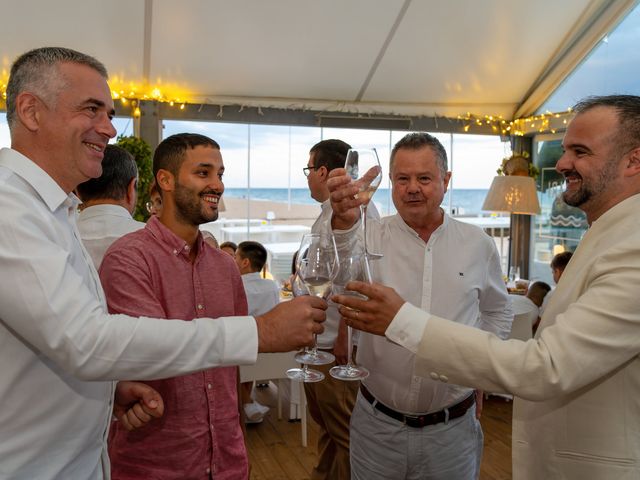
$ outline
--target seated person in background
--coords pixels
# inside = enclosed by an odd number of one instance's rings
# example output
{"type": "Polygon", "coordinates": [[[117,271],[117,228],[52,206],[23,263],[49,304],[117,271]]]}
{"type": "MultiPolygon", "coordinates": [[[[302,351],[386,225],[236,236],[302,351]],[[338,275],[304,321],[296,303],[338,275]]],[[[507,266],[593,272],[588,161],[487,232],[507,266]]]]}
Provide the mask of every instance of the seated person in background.
{"type": "Polygon", "coordinates": [[[145,205],[148,212],[153,216],[159,216],[161,212],[162,208],[162,198],[158,190],[155,180],[151,184],[149,191],[150,199],[145,205]]]}
{"type": "Polygon", "coordinates": [[[513,313],[516,315],[532,311],[536,313],[536,319],[533,326],[533,333],[536,330],[540,319],[540,308],[545,297],[551,289],[551,288],[546,282],[537,281],[529,285],[526,296],[516,295],[512,296],[513,313]]]}
{"type": "MultiPolygon", "coordinates": [[[[249,314],[259,315],[270,310],[279,303],[279,289],[277,284],[272,280],[261,278],[260,273],[265,266],[267,259],[267,252],[263,245],[254,241],[244,241],[238,245],[235,254],[235,260],[240,272],[247,299],[249,314]]],[[[242,401],[247,423],[258,423],[262,421],[269,408],[252,399],[251,394],[253,382],[243,382],[241,388],[242,401]]]]}
{"type": "MultiPolygon", "coordinates": [[[[573,254],[573,253],[569,251],[565,251],[555,255],[551,261],[550,265],[552,272],[554,283],[557,285],[561,277],[573,254]]],[[[542,306],[541,304],[539,315],[541,317],[553,293],[554,289],[553,287],[551,290],[545,297],[542,306]]]]}
{"type": "Polygon", "coordinates": [[[229,241],[226,241],[221,244],[220,245],[220,249],[224,252],[230,255],[235,258],[235,253],[237,249],[237,245],[233,242],[229,241]]]}
{"type": "Polygon", "coordinates": [[[102,173],[100,177],[91,179],[77,186],[77,193],[83,202],[81,211],[77,220],[77,226],[82,242],[92,259],[94,266],[98,269],[107,250],[115,240],[128,233],[144,228],[145,224],[131,218],[137,203],[137,188],[138,173],[136,164],[132,155],[121,147],[114,145],[107,145],[102,162],[102,173]]]}

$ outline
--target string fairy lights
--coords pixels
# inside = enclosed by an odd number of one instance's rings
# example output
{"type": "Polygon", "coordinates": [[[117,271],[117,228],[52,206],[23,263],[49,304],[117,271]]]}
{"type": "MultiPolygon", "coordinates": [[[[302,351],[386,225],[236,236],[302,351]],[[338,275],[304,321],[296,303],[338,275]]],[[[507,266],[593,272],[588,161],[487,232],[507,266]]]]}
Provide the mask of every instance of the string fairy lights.
{"type": "MultiPolygon", "coordinates": [[[[571,107],[563,112],[547,112],[522,118],[509,120],[500,115],[480,115],[467,112],[462,115],[458,115],[456,119],[461,125],[464,132],[472,133],[481,126],[485,132],[487,125],[496,135],[507,136],[522,136],[534,133],[555,133],[559,130],[564,129],[572,114],[571,107]]],[[[194,103],[202,104],[206,103],[217,104],[217,102],[195,102],[186,89],[165,85],[155,85],[145,86],[141,83],[126,82],[114,75],[109,82],[113,99],[120,102],[123,107],[128,107],[134,119],[140,117],[140,101],[151,100],[164,103],[172,107],[185,110],[187,104],[194,103]]],[[[0,74],[0,108],[5,108],[6,92],[8,77],[8,72],[4,69],[0,74]]],[[[218,117],[222,117],[222,104],[218,117]]]]}

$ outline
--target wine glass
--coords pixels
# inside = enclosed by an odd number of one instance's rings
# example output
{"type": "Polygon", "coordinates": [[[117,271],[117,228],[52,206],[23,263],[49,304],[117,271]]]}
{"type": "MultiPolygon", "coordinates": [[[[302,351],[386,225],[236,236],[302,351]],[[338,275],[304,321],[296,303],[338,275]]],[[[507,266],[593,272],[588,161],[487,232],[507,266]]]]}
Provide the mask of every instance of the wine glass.
{"type": "MultiPolygon", "coordinates": [[[[339,294],[357,297],[366,300],[366,297],[354,291],[348,290],[344,286],[350,281],[355,280],[367,282],[371,283],[371,277],[366,256],[364,251],[355,251],[345,258],[341,258],[340,265],[340,270],[334,282],[334,292],[339,294]]],[[[353,342],[352,341],[352,327],[347,326],[347,333],[348,351],[347,364],[334,366],[330,370],[330,375],[336,379],[348,381],[362,380],[369,376],[369,372],[365,367],[356,365],[352,361],[353,342]]]]}
{"type": "Polygon", "coordinates": [[[359,190],[355,197],[366,202],[360,206],[363,230],[365,255],[367,259],[377,259],[382,258],[383,254],[370,252],[367,247],[367,208],[370,201],[382,181],[382,169],[375,149],[350,149],[347,154],[346,158],[345,167],[347,173],[358,187],[359,190]]]}
{"type": "MultiPolygon", "coordinates": [[[[296,273],[294,277],[292,287],[294,292],[302,292],[304,287],[308,294],[327,299],[331,292],[333,279],[337,271],[337,253],[333,237],[326,234],[306,234],[303,238],[298,252],[296,264],[296,273]]],[[[290,368],[286,373],[288,377],[294,380],[306,382],[314,382],[322,380],[325,376],[321,372],[309,369],[307,365],[322,365],[332,363],[336,359],[332,354],[317,350],[317,338],[313,348],[305,350],[295,355],[296,361],[303,364],[302,368],[290,368]]]]}

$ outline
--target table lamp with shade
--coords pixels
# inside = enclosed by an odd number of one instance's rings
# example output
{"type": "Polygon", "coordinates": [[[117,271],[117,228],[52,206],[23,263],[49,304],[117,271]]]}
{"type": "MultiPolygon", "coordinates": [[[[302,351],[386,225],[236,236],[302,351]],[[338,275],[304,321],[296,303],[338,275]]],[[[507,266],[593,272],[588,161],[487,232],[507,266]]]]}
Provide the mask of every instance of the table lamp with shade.
{"type": "Polygon", "coordinates": [[[529,174],[529,161],[521,155],[514,155],[503,164],[504,175],[496,176],[493,180],[481,210],[496,212],[511,213],[511,232],[510,236],[513,241],[513,248],[510,249],[508,271],[513,263],[524,272],[520,261],[522,257],[519,246],[519,239],[523,226],[522,215],[534,215],[540,213],[540,205],[537,197],[535,180],[529,174]],[[512,262],[512,254],[516,256],[517,262],[512,262]]]}

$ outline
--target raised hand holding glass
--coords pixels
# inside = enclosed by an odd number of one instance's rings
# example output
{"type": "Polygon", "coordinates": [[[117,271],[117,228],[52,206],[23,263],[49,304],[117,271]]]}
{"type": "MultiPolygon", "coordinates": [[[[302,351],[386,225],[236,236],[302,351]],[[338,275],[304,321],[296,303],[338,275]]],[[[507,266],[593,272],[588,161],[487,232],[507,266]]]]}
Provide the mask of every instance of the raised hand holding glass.
{"type": "Polygon", "coordinates": [[[367,248],[367,220],[366,216],[367,212],[367,208],[372,197],[378,188],[382,180],[382,169],[375,149],[350,149],[347,154],[345,165],[347,173],[358,187],[359,191],[356,195],[357,198],[366,202],[361,205],[361,218],[363,229],[365,255],[367,259],[377,259],[382,257],[382,254],[370,252],[367,248]]]}

